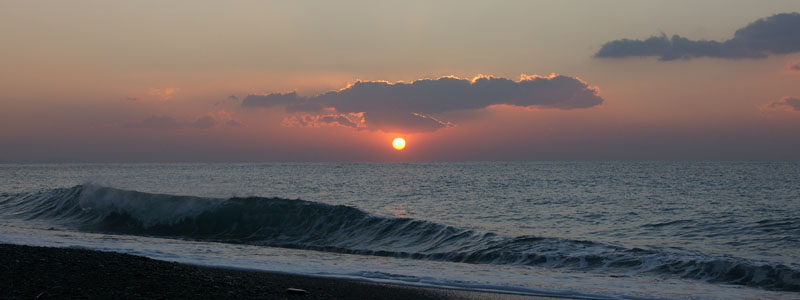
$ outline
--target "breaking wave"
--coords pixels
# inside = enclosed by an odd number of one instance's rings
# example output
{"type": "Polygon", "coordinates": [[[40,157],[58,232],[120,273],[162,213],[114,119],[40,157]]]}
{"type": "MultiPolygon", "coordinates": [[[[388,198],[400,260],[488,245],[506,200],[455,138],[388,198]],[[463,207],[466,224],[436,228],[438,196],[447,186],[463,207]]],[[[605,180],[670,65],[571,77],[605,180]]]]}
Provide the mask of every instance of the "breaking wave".
{"type": "MultiPolygon", "coordinates": [[[[0,217],[41,221],[85,231],[173,238],[303,249],[343,253],[480,264],[520,265],[622,274],[648,273],[665,276],[751,286],[775,290],[800,291],[800,271],[796,267],[727,256],[715,256],[697,252],[668,249],[651,249],[629,248],[598,242],[529,236],[508,237],[491,233],[482,233],[422,220],[376,216],[352,207],[278,198],[238,197],[223,199],[155,194],[89,185],[20,194],[0,194],[0,217]]],[[[654,224],[651,226],[667,226],[671,224],[654,224]]]]}

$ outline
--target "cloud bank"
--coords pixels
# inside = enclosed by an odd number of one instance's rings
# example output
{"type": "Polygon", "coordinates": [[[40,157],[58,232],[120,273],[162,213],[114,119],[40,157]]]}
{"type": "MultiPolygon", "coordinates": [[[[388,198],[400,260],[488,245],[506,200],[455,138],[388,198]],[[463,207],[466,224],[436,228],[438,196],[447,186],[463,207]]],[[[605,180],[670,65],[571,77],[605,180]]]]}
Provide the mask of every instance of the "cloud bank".
{"type": "Polygon", "coordinates": [[[359,81],[340,90],[309,97],[300,97],[295,92],[264,95],[249,95],[242,102],[242,107],[285,107],[286,111],[302,115],[290,117],[288,124],[303,126],[312,126],[330,124],[361,129],[391,131],[419,132],[434,131],[451,124],[437,119],[433,115],[450,111],[482,109],[492,105],[509,105],[513,106],[564,109],[573,109],[595,107],[603,102],[596,88],[576,78],[552,74],[546,77],[533,75],[522,75],[519,81],[502,78],[479,76],[472,80],[450,77],[418,80],[410,83],[392,83],[380,81],[359,81]]]}
{"type": "Polygon", "coordinates": [[[772,101],[763,106],[763,109],[768,110],[782,110],[800,112],[800,98],[790,97],[785,97],[780,99],[772,101]]]}
{"type": "Polygon", "coordinates": [[[125,123],[125,127],[134,128],[163,129],[176,129],[185,128],[208,129],[220,124],[227,126],[235,127],[242,126],[240,122],[233,118],[231,113],[224,111],[216,111],[218,112],[209,113],[201,116],[192,121],[182,122],[170,116],[162,115],[153,115],[136,122],[125,123]]]}
{"type": "Polygon", "coordinates": [[[710,40],[692,40],[674,34],[671,39],[664,35],[651,37],[645,40],[622,39],[609,42],[603,45],[594,56],[598,58],[616,58],[657,56],[662,61],[708,57],[733,59],[764,58],[771,54],[787,54],[800,52],[800,13],[782,13],[758,20],[736,31],[733,38],[722,42],[710,40]]]}

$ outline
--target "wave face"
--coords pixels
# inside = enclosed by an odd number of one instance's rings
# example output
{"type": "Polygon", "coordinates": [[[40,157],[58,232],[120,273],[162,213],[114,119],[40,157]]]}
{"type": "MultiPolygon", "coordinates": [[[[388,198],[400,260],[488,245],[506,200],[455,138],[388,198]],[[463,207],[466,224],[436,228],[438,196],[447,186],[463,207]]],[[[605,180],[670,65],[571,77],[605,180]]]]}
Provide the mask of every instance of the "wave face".
{"type": "Polygon", "coordinates": [[[597,242],[528,236],[509,237],[488,233],[481,233],[421,220],[376,216],[348,206],[337,206],[300,200],[254,197],[222,199],[154,194],[88,185],[21,194],[0,194],[0,217],[43,221],[84,231],[161,237],[303,249],[343,253],[480,264],[518,265],[569,269],[627,275],[643,273],[720,283],[744,285],[782,291],[800,291],[800,270],[789,266],[749,260],[726,256],[720,257],[690,251],[630,248],[597,242]]]}

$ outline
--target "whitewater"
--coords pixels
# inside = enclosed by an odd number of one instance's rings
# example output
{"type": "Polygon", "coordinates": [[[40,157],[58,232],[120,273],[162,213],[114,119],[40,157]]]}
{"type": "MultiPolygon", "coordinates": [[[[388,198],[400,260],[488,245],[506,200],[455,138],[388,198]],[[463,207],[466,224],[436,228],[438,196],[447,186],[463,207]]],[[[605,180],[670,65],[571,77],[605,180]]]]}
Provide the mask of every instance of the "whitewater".
{"type": "Polygon", "coordinates": [[[800,185],[800,162],[482,162],[478,163],[416,163],[154,164],[96,164],[0,165],[0,243],[83,248],[121,252],[192,264],[438,287],[592,299],[794,299],[800,297],[800,185]]]}

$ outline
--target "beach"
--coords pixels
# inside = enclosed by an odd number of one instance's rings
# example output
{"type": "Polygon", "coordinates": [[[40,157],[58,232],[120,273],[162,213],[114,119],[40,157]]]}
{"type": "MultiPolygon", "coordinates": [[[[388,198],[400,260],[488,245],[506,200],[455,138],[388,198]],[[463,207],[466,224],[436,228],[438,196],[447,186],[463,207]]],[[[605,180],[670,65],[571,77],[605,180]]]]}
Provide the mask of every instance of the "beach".
{"type": "Polygon", "coordinates": [[[205,267],[163,261],[127,254],[70,248],[37,247],[20,245],[0,244],[0,298],[5,299],[510,299],[557,299],[551,298],[396,285],[329,278],[205,267]]]}

